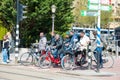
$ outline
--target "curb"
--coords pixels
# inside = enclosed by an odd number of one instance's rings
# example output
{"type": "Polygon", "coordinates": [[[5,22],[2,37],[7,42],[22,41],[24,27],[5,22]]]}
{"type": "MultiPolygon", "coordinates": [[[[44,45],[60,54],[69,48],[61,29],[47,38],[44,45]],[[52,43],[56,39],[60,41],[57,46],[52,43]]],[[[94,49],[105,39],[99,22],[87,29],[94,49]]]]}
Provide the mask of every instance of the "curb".
{"type": "Polygon", "coordinates": [[[95,70],[83,70],[85,71],[77,70],[76,71],[74,70],[72,71],[66,71],[56,72],[59,73],[71,75],[82,76],[97,76],[101,77],[106,76],[115,76],[116,74],[117,73],[107,72],[98,72],[100,73],[93,71],[95,70]]]}
{"type": "Polygon", "coordinates": [[[9,66],[20,66],[20,64],[19,63],[15,63],[11,62],[13,63],[4,64],[0,62],[0,65],[9,66]]]}

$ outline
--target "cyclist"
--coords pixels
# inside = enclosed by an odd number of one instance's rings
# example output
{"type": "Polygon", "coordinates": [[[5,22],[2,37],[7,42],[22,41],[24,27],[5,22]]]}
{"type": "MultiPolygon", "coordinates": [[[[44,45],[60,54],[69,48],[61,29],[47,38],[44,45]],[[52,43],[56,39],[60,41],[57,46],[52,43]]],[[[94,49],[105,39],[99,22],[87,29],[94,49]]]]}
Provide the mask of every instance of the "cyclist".
{"type": "Polygon", "coordinates": [[[55,34],[56,33],[52,32],[50,33],[51,37],[49,41],[46,43],[52,46],[55,45],[55,34]]]}
{"type": "Polygon", "coordinates": [[[53,47],[54,50],[52,51],[54,58],[58,58],[58,57],[62,52],[62,45],[63,41],[61,36],[58,34],[56,34],[55,37],[55,41],[53,47]]]}
{"type": "Polygon", "coordinates": [[[79,39],[79,35],[75,33],[73,32],[75,31],[70,31],[70,43],[73,44],[75,43],[73,42],[77,42],[79,39]]]}
{"type": "Polygon", "coordinates": [[[65,37],[64,42],[64,46],[63,44],[64,50],[70,50],[69,45],[70,47],[70,39],[71,41],[70,37],[70,33],[68,32],[67,31],[65,37]]]}
{"type": "Polygon", "coordinates": [[[82,53],[82,56],[80,60],[80,65],[86,63],[86,51],[88,46],[90,42],[90,40],[88,36],[86,36],[84,32],[80,32],[80,39],[78,43],[77,44],[78,48],[79,47],[78,53],[77,51],[76,55],[80,53],[81,55],[82,53]]]}

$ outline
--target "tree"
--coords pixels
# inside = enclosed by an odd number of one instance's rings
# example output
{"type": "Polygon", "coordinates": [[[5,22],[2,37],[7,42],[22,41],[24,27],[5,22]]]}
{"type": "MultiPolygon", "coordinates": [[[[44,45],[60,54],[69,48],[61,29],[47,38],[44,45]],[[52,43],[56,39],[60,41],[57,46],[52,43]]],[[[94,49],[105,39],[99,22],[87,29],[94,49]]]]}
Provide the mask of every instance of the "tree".
{"type": "Polygon", "coordinates": [[[35,42],[36,38],[38,41],[39,37],[39,32],[42,32],[40,31],[47,33],[48,35],[51,30],[52,23],[51,14],[52,16],[51,9],[51,5],[54,4],[57,6],[56,12],[55,15],[56,16],[55,19],[55,31],[60,33],[61,34],[62,34],[69,29],[70,25],[73,21],[73,18],[71,10],[72,10],[71,5],[72,7],[72,1],[74,0],[21,0],[21,2],[19,3],[21,3],[28,6],[27,11],[28,11],[26,15],[28,16],[28,18],[22,21],[20,26],[20,30],[21,36],[20,34],[21,42],[22,45],[25,44],[24,46],[28,46],[30,43],[35,42]]]}
{"type": "Polygon", "coordinates": [[[9,30],[11,30],[13,25],[15,24],[16,17],[15,14],[16,16],[15,4],[15,0],[1,0],[0,3],[1,7],[0,5],[0,20],[2,21],[2,25],[8,29],[9,30]]]}

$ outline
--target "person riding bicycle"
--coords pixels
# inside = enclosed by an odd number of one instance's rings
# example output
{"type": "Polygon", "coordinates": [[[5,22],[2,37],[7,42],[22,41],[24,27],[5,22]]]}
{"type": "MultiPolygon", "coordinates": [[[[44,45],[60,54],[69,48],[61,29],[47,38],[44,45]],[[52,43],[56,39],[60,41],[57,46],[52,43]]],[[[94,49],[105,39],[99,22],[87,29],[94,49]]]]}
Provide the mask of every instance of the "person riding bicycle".
{"type": "Polygon", "coordinates": [[[71,41],[70,37],[70,33],[68,32],[67,31],[64,39],[64,40],[63,44],[64,42],[63,49],[66,50],[70,50],[69,45],[70,47],[70,39],[71,41]]]}
{"type": "Polygon", "coordinates": [[[80,60],[80,64],[82,64],[86,63],[86,51],[88,46],[90,42],[90,40],[88,36],[86,36],[84,32],[80,32],[80,39],[78,43],[77,44],[77,45],[79,48],[78,52],[76,53],[76,57],[79,53],[83,55],[82,56],[80,60]]]}
{"type": "Polygon", "coordinates": [[[79,41],[79,35],[75,33],[73,32],[75,31],[70,31],[70,43],[73,44],[75,43],[73,42],[79,41]]]}
{"type": "Polygon", "coordinates": [[[62,51],[62,46],[63,42],[62,37],[61,38],[59,34],[56,34],[55,36],[55,40],[54,45],[52,45],[54,50],[52,51],[54,58],[58,58],[58,55],[59,57],[62,51]]]}
{"type": "Polygon", "coordinates": [[[51,37],[49,41],[47,41],[47,45],[48,44],[52,46],[55,45],[55,32],[52,32],[50,33],[51,37]]]}

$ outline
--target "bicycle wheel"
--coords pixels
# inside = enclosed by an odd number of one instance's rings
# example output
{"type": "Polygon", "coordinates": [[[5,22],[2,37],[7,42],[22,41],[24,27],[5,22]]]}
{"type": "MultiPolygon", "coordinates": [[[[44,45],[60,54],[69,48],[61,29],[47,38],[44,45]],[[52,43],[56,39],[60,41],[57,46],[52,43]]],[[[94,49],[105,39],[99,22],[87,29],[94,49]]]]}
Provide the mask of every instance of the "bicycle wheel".
{"type": "Polygon", "coordinates": [[[50,57],[47,55],[42,55],[39,59],[38,61],[39,67],[44,69],[49,68],[50,68],[52,62],[51,61],[50,57]]]}
{"type": "Polygon", "coordinates": [[[69,55],[65,55],[62,59],[61,61],[61,65],[64,70],[72,70],[75,63],[74,62],[74,58],[73,57],[69,55]]]}
{"type": "Polygon", "coordinates": [[[114,63],[114,60],[111,54],[107,51],[108,52],[104,52],[102,55],[103,63],[103,67],[108,68],[109,68],[113,67],[114,63]]]}
{"type": "Polygon", "coordinates": [[[27,53],[23,53],[20,57],[20,63],[25,66],[31,65],[33,61],[33,57],[30,52],[25,52],[27,53]]]}

